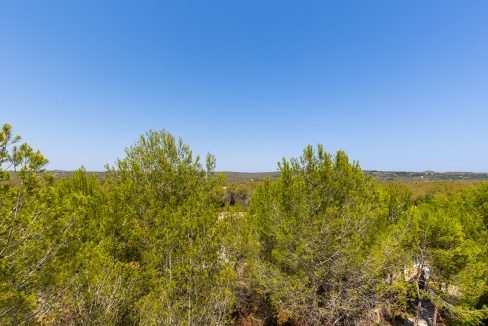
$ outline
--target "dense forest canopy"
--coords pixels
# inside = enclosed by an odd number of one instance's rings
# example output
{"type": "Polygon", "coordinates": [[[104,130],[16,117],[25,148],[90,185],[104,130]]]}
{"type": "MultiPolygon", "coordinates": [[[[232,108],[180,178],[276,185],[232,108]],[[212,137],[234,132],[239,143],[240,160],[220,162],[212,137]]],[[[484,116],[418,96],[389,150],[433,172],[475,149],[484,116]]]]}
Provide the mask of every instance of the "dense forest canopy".
{"type": "Polygon", "coordinates": [[[44,170],[48,160],[14,134],[10,125],[5,124],[0,132],[0,325],[7,325],[317,325],[402,324],[409,319],[415,324],[427,318],[431,324],[478,325],[487,321],[488,314],[488,184],[481,183],[455,191],[439,191],[433,195],[414,196],[407,186],[395,184],[381,184],[363,172],[357,162],[351,162],[345,152],[327,153],[322,146],[305,148],[301,157],[282,160],[278,165],[279,176],[250,186],[225,186],[224,176],[215,172],[216,160],[210,153],[204,160],[193,154],[189,146],[165,131],[148,131],[112,166],[108,166],[103,180],[81,169],[67,178],[56,179],[44,170]]]}

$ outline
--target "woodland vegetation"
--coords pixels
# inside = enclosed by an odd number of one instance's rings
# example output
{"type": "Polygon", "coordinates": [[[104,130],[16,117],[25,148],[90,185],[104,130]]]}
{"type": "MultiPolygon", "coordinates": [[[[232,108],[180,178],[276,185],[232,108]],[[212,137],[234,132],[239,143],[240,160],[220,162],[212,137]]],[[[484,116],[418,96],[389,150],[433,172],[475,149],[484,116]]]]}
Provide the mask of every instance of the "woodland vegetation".
{"type": "Polygon", "coordinates": [[[150,131],[140,137],[108,171],[101,180],[81,169],[66,179],[56,179],[44,170],[48,159],[13,135],[11,127],[6,123],[0,131],[0,325],[346,325],[403,324],[408,317],[417,324],[426,305],[434,308],[432,324],[481,325],[488,316],[488,184],[480,183],[457,191],[413,196],[407,185],[378,184],[341,150],[333,155],[318,147],[307,146],[299,158],[284,159],[278,164],[279,177],[251,186],[225,186],[223,176],[215,172],[216,160],[211,154],[203,160],[193,155],[189,146],[165,131],[150,131]]]}

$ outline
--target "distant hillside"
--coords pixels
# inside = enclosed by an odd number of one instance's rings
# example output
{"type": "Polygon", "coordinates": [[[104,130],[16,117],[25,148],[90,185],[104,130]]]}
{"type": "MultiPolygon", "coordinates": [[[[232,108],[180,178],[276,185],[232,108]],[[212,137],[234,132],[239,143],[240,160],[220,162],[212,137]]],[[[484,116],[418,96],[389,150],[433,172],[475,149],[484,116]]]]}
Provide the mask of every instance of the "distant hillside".
{"type": "Polygon", "coordinates": [[[280,173],[278,172],[239,172],[221,171],[226,177],[226,181],[229,183],[243,183],[262,182],[265,178],[274,179],[278,178],[280,173]]]}
{"type": "MultiPolygon", "coordinates": [[[[372,171],[364,171],[366,174],[371,176],[380,181],[396,181],[394,180],[403,181],[488,181],[488,173],[456,172],[448,172],[442,173],[429,171],[421,172],[388,171],[378,171],[374,170],[372,171]]],[[[279,172],[259,172],[255,173],[231,172],[223,171],[227,178],[227,182],[232,183],[241,183],[258,182],[262,181],[267,177],[271,179],[275,179],[279,176],[279,172]]]]}
{"type": "Polygon", "coordinates": [[[459,172],[446,172],[442,173],[430,171],[418,172],[389,171],[376,171],[365,171],[365,173],[372,176],[378,180],[404,180],[421,181],[423,180],[434,181],[488,181],[488,173],[459,172]]]}
{"type": "MultiPolygon", "coordinates": [[[[380,181],[405,181],[403,182],[416,181],[488,181],[488,173],[458,172],[445,172],[443,173],[430,171],[420,172],[390,171],[380,171],[372,170],[370,171],[364,171],[366,174],[371,176],[380,181]]],[[[279,172],[244,172],[222,171],[225,176],[228,183],[238,183],[236,184],[247,183],[262,182],[266,178],[275,179],[279,176],[279,172]]],[[[53,170],[49,172],[54,174],[57,178],[65,178],[70,176],[74,171],[53,170]]],[[[107,172],[88,172],[100,178],[107,172]]]]}

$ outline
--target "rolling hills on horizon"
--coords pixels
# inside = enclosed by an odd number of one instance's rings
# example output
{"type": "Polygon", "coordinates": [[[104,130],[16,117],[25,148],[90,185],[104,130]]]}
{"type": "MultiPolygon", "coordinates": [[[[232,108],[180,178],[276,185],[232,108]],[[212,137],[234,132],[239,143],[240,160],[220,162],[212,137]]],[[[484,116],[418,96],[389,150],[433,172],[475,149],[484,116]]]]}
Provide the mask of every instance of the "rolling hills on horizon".
{"type": "MultiPolygon", "coordinates": [[[[403,171],[390,171],[364,170],[365,174],[369,175],[380,181],[457,181],[488,181],[488,173],[470,172],[445,172],[425,171],[421,172],[403,171]]],[[[279,175],[279,171],[271,172],[247,172],[225,171],[216,171],[219,173],[223,173],[226,177],[227,183],[246,183],[259,182],[263,181],[267,178],[272,179],[276,179],[279,175]]],[[[53,173],[58,178],[65,178],[70,176],[75,171],[57,170],[51,170],[47,172],[53,173]]],[[[97,171],[88,171],[89,174],[93,174],[102,177],[107,172],[97,171]]]]}

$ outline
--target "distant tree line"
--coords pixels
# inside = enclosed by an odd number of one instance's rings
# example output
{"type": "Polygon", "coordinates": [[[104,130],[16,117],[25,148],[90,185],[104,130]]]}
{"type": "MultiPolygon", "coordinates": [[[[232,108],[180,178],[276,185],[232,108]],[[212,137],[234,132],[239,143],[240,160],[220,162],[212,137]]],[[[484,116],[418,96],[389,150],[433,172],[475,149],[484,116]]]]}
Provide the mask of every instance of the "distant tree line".
{"type": "Polygon", "coordinates": [[[309,325],[402,324],[408,317],[417,324],[430,306],[432,324],[480,325],[488,315],[488,184],[452,193],[443,192],[414,199],[407,188],[395,185],[380,186],[343,152],[331,155],[320,145],[315,149],[308,145],[300,158],[284,159],[277,165],[281,175],[275,180],[267,180],[251,188],[225,185],[224,176],[215,173],[215,158],[210,154],[202,161],[183,141],[164,131],[149,131],[125,151],[125,156],[109,167],[103,181],[81,169],[66,179],[56,179],[44,171],[48,159],[12,134],[11,125],[5,124],[0,131],[0,325],[309,325]]]}

